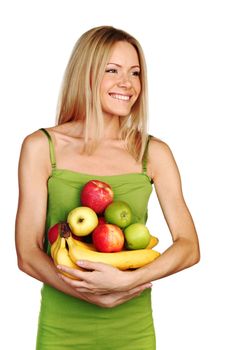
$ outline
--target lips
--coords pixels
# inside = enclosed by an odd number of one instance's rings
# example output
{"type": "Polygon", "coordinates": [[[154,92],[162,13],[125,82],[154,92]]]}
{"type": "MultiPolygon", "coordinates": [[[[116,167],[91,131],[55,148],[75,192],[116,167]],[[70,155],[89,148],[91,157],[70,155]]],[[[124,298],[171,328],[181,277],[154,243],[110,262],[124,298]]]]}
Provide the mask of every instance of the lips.
{"type": "Polygon", "coordinates": [[[132,95],[121,94],[113,93],[109,93],[110,96],[115,99],[123,101],[129,101],[132,96],[132,95]]]}

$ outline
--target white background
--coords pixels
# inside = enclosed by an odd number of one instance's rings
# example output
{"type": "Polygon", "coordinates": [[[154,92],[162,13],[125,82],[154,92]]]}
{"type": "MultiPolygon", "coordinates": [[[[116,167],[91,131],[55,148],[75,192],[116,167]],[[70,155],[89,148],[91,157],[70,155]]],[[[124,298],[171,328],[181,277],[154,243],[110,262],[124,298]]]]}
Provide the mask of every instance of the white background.
{"type": "MultiPolygon", "coordinates": [[[[75,42],[84,31],[99,25],[112,25],[130,32],[141,42],[148,63],[150,116],[149,132],[170,144],[181,173],[185,198],[194,219],[199,236],[202,258],[199,264],[182,272],[153,283],[153,306],[158,350],[202,350],[233,349],[232,330],[233,319],[232,296],[232,209],[233,185],[232,156],[233,144],[230,123],[232,118],[233,68],[233,13],[231,1],[186,0],[140,1],[58,1],[7,1],[0,2],[1,63],[0,68],[1,124],[0,136],[1,146],[1,234],[0,238],[1,294],[0,302],[1,340],[5,350],[13,350],[15,342],[18,349],[31,350],[35,348],[35,343],[41,284],[18,270],[14,248],[14,223],[17,204],[17,164],[21,143],[26,135],[41,127],[54,125],[57,98],[64,69],[75,42]]],[[[163,251],[172,241],[154,192],[149,203],[149,229],[160,238],[159,250],[163,251]]]]}

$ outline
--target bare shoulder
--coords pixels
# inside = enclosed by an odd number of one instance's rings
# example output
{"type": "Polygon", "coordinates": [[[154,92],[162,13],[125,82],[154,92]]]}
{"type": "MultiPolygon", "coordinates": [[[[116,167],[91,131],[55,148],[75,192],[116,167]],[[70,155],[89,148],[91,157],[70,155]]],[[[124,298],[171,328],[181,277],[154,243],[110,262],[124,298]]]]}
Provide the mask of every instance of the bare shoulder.
{"type": "Polygon", "coordinates": [[[37,148],[42,146],[46,144],[45,143],[46,139],[44,134],[41,130],[37,130],[32,133],[26,136],[23,141],[22,146],[28,148],[36,150],[37,148]]]}
{"type": "Polygon", "coordinates": [[[151,136],[149,145],[148,156],[148,166],[150,170],[151,176],[154,180],[158,177],[160,173],[174,169],[178,170],[176,162],[171,149],[169,145],[165,141],[160,139],[153,136],[151,136]]]}
{"type": "Polygon", "coordinates": [[[49,149],[48,140],[45,134],[41,130],[37,130],[30,134],[25,137],[22,143],[19,163],[24,166],[29,167],[33,166],[48,174],[50,173],[50,162],[49,149]]]}
{"type": "Polygon", "coordinates": [[[151,134],[149,146],[150,148],[150,152],[154,153],[152,154],[156,153],[160,154],[161,152],[165,152],[170,150],[170,148],[168,144],[163,140],[156,137],[152,135],[151,134]]]}
{"type": "Polygon", "coordinates": [[[25,137],[22,143],[21,152],[21,153],[26,156],[31,157],[37,156],[35,157],[41,158],[42,154],[44,154],[48,153],[48,140],[46,136],[41,130],[38,130],[30,134],[25,137]]]}

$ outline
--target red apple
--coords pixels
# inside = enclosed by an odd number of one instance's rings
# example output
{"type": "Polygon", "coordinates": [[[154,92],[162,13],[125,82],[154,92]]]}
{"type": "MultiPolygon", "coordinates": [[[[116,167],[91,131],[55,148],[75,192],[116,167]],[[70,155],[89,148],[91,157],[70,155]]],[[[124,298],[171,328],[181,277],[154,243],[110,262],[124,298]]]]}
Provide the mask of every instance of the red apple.
{"type": "Polygon", "coordinates": [[[82,206],[86,206],[91,208],[92,209],[98,214],[99,214],[103,213],[105,209],[109,204],[113,202],[113,199],[114,195],[112,189],[110,185],[104,182],[97,180],[91,180],[85,184],[81,192],[81,202],[82,206]]]}
{"type": "Polygon", "coordinates": [[[55,242],[57,238],[60,233],[60,227],[61,223],[56,223],[56,224],[49,228],[48,233],[48,239],[51,245],[55,242]]]}
{"type": "Polygon", "coordinates": [[[101,224],[93,231],[92,236],[93,243],[96,249],[101,252],[118,252],[122,250],[124,245],[124,235],[122,231],[118,226],[110,224],[101,224]]]}

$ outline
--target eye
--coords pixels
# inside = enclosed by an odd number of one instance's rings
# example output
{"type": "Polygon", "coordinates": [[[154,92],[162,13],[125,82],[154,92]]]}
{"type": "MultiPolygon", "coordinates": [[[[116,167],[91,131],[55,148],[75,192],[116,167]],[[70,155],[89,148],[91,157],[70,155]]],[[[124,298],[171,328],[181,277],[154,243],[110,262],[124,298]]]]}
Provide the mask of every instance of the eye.
{"type": "Polygon", "coordinates": [[[140,71],[133,71],[132,74],[134,76],[140,76],[140,71]]]}
{"type": "Polygon", "coordinates": [[[105,72],[108,73],[117,73],[117,69],[112,68],[110,69],[106,69],[105,72]]]}

